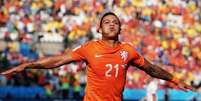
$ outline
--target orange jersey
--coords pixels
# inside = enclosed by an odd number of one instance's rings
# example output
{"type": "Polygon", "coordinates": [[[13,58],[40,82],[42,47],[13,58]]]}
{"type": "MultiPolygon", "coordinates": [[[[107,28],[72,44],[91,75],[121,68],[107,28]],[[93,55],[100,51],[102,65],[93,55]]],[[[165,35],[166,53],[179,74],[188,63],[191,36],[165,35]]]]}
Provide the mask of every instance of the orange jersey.
{"type": "Polygon", "coordinates": [[[83,60],[87,62],[87,85],[86,85],[84,101],[121,101],[122,99],[122,94],[126,79],[127,63],[132,62],[137,66],[143,66],[144,64],[144,58],[137,53],[132,46],[126,43],[122,43],[118,45],[115,47],[111,47],[103,41],[101,40],[97,40],[99,41],[91,41],[77,48],[73,51],[72,56],[74,60],[83,60]]]}

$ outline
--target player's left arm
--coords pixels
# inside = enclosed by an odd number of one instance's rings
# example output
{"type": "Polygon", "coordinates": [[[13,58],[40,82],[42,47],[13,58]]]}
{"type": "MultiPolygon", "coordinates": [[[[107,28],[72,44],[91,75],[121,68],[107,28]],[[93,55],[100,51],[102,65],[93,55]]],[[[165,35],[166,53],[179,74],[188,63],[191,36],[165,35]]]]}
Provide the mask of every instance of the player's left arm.
{"type": "Polygon", "coordinates": [[[194,90],[194,88],[188,85],[184,82],[180,80],[175,77],[170,73],[160,67],[149,62],[148,60],[144,59],[144,65],[140,66],[137,66],[138,68],[144,71],[151,76],[157,78],[172,82],[172,83],[176,84],[179,88],[185,91],[188,90],[194,90]]]}

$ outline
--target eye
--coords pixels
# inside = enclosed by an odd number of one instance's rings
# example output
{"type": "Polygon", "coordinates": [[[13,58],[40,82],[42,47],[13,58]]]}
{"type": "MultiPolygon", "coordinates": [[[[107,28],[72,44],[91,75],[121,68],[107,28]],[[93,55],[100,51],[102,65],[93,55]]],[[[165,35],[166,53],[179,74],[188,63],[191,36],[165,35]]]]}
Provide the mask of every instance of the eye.
{"type": "Polygon", "coordinates": [[[120,24],[119,23],[117,20],[113,20],[112,23],[116,25],[120,24]]]}
{"type": "Polygon", "coordinates": [[[115,24],[119,24],[118,21],[114,21],[113,23],[115,24]]]}
{"type": "Polygon", "coordinates": [[[109,21],[105,21],[102,23],[107,24],[109,23],[109,21]]]}

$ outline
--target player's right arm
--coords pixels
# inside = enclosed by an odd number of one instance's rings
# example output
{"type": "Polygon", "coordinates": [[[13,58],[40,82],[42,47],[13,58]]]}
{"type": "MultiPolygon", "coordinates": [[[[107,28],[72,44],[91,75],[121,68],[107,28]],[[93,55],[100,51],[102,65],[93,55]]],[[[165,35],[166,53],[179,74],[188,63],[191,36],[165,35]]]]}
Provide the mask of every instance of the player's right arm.
{"type": "Polygon", "coordinates": [[[37,60],[38,61],[24,63],[18,66],[12,68],[6,71],[1,73],[2,75],[6,75],[16,72],[20,72],[24,70],[25,69],[29,69],[27,68],[34,69],[49,69],[56,68],[62,65],[67,64],[74,61],[75,61],[79,60],[75,58],[72,56],[72,51],[68,51],[61,55],[58,55],[50,57],[37,60]]]}

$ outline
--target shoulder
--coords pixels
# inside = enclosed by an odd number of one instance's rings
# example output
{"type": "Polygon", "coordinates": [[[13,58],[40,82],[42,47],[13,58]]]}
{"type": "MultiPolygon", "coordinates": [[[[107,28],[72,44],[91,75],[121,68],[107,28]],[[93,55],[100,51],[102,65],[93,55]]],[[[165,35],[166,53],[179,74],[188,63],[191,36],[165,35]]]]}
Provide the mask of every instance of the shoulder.
{"type": "Polygon", "coordinates": [[[121,43],[124,48],[134,49],[134,45],[132,43],[122,42],[121,43]]]}
{"type": "Polygon", "coordinates": [[[85,45],[91,45],[96,43],[100,40],[93,40],[86,42],[85,45]]]}
{"type": "Polygon", "coordinates": [[[80,49],[88,48],[92,47],[95,43],[97,43],[98,40],[92,40],[90,41],[89,41],[74,48],[73,47],[73,51],[80,49]]]}
{"type": "Polygon", "coordinates": [[[130,53],[134,54],[138,54],[137,50],[136,50],[134,45],[131,43],[122,42],[122,46],[124,50],[128,51],[130,53]]]}
{"type": "Polygon", "coordinates": [[[83,47],[89,48],[92,47],[98,43],[98,40],[93,40],[89,41],[81,45],[83,47]]]}

